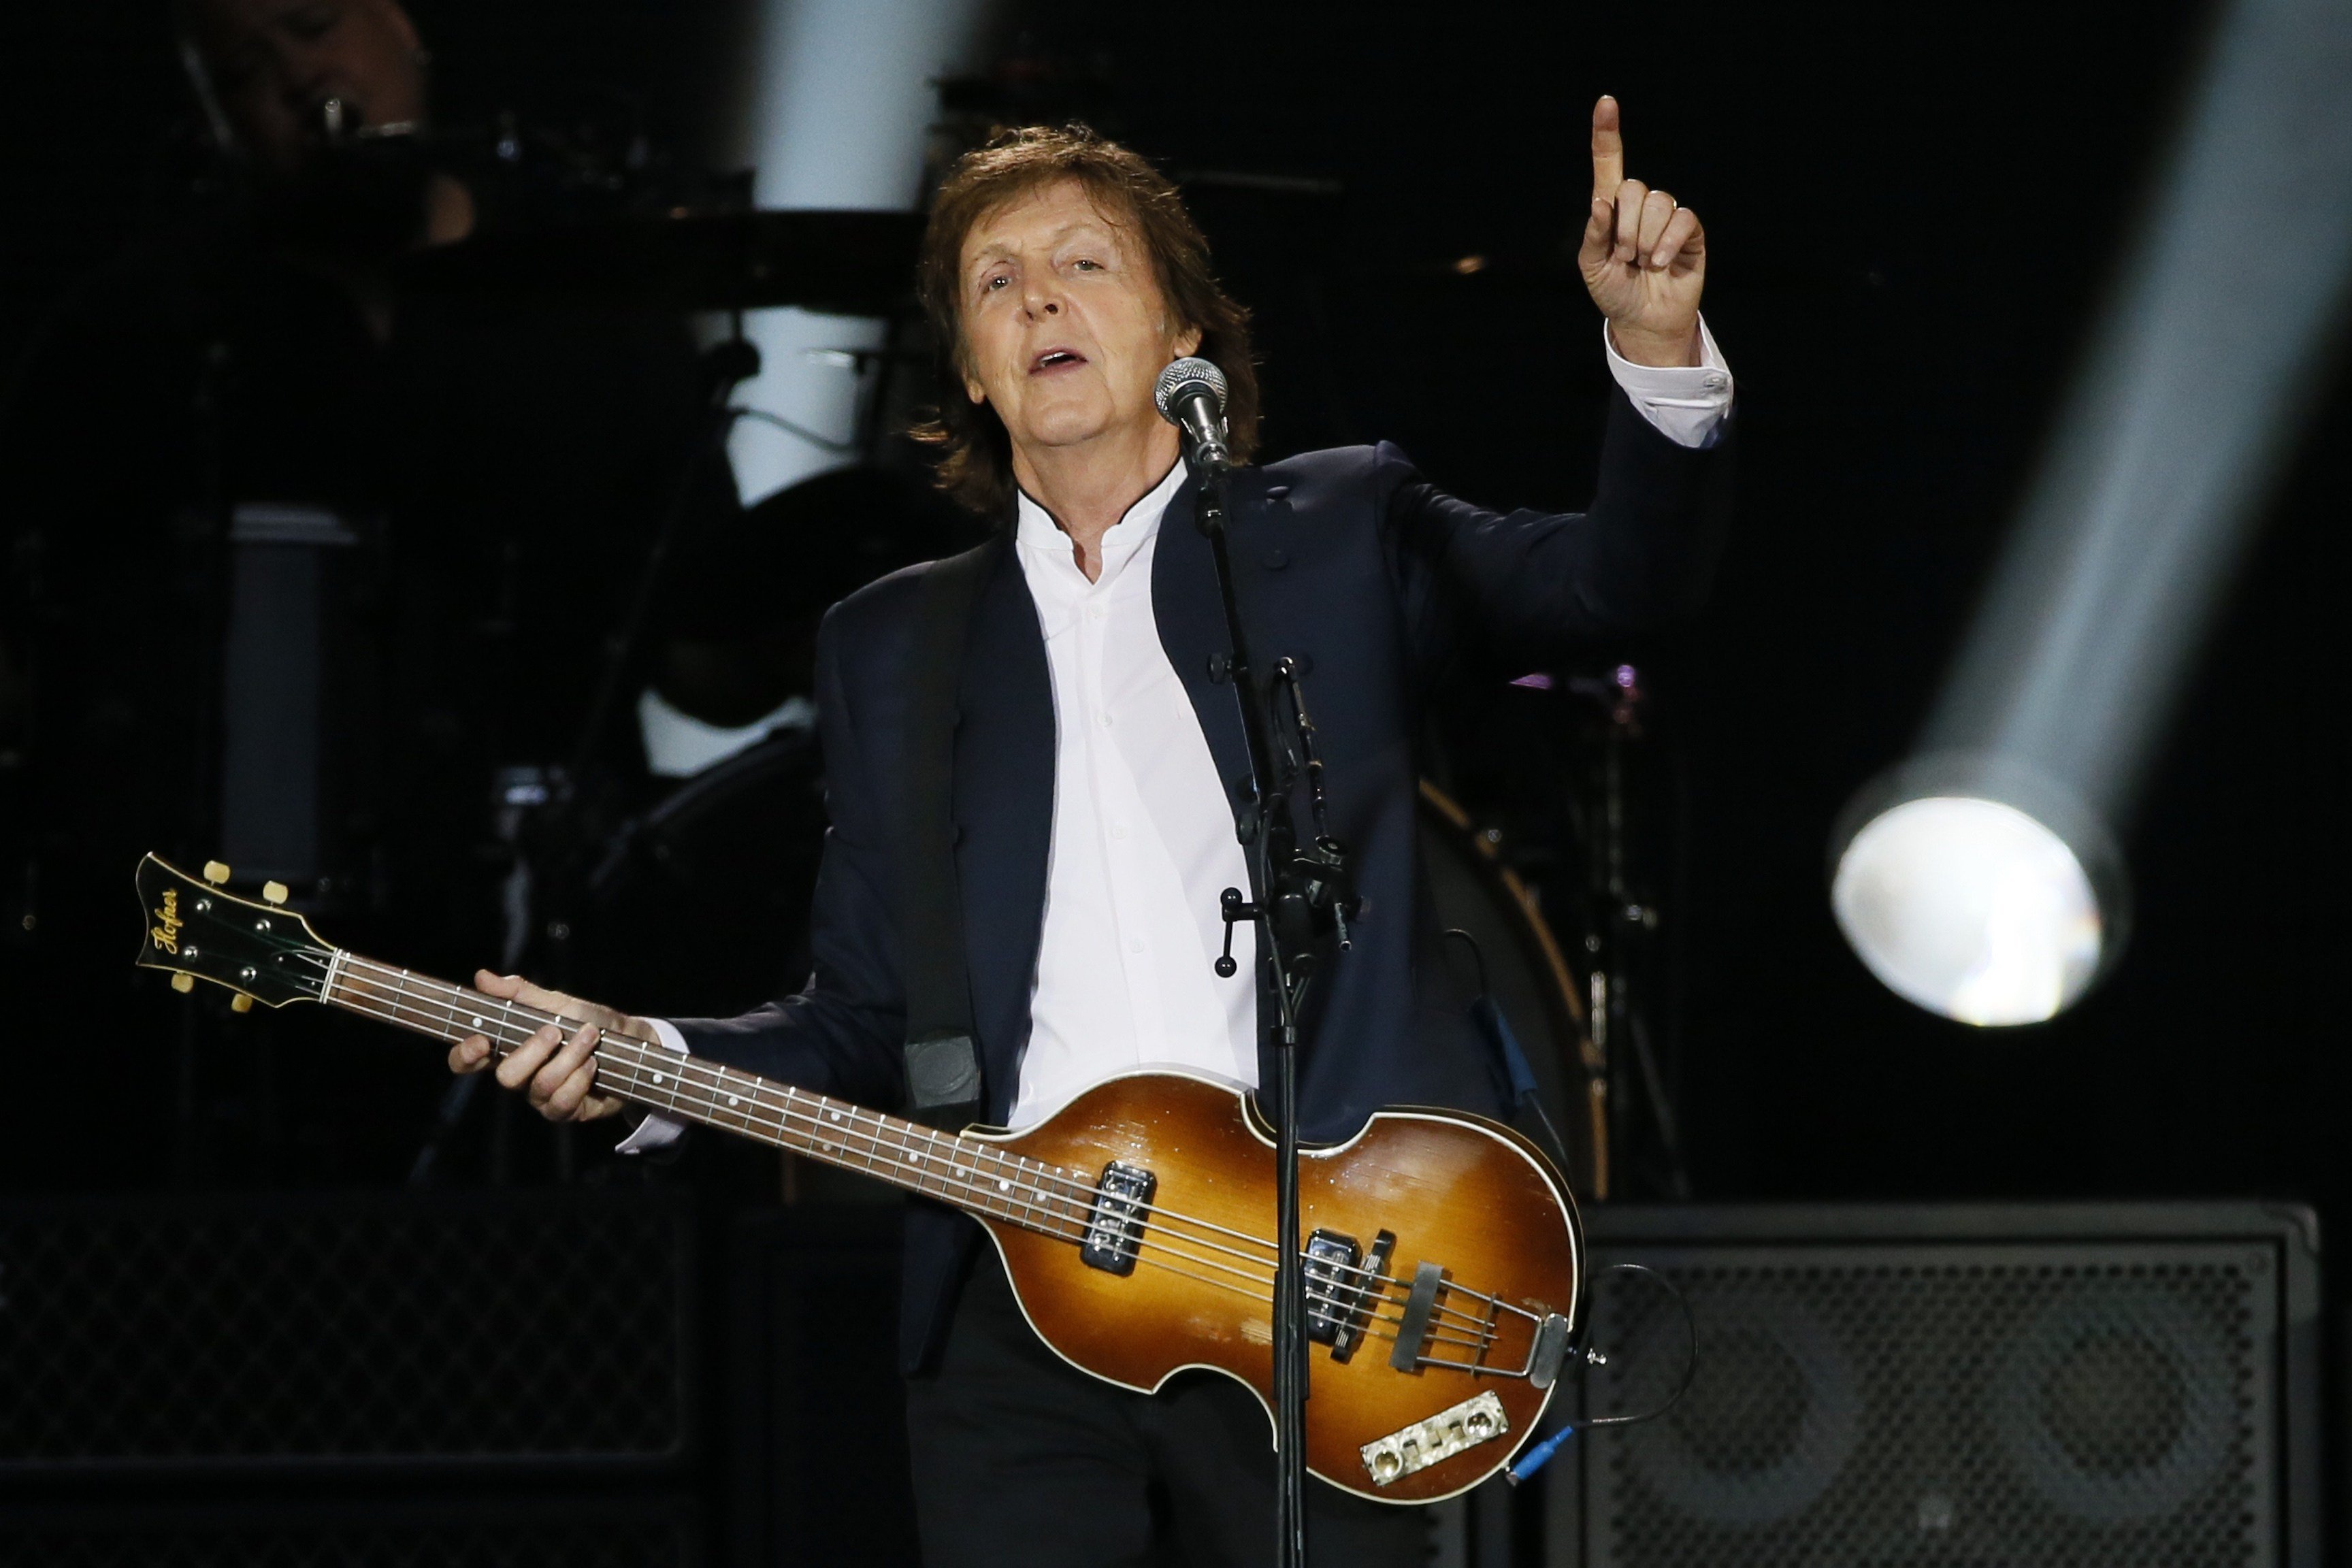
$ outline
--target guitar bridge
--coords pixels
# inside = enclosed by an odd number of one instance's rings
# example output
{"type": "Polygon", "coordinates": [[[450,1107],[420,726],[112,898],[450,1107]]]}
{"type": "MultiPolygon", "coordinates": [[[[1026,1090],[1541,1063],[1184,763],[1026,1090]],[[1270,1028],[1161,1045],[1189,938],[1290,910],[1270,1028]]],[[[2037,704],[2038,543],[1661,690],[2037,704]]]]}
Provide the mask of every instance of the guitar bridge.
{"type": "Polygon", "coordinates": [[[1156,1188],[1156,1176],[1150,1171],[1115,1160],[1105,1166],[1098,1182],[1081,1244],[1080,1258],[1087,1266],[1121,1276],[1131,1274],[1136,1267],[1146,1215],[1156,1188]]]}

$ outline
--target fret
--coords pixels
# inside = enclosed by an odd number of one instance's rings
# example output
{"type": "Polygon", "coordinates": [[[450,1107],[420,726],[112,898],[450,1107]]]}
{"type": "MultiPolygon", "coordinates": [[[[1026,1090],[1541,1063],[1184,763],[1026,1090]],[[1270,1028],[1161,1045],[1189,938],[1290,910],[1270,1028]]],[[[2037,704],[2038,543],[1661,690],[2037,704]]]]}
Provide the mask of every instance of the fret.
{"type": "MultiPolygon", "coordinates": [[[[1083,1222],[1089,1180],[988,1145],[668,1050],[659,1043],[601,1030],[594,1049],[603,1089],[635,1103],[736,1132],[954,1204],[969,1211],[1055,1235],[1083,1222]]],[[[550,1024],[572,1033],[572,1022],[509,1001],[335,951],[320,991],[322,1001],[416,1032],[453,1041],[482,1034],[502,1058],[550,1024]]]]}

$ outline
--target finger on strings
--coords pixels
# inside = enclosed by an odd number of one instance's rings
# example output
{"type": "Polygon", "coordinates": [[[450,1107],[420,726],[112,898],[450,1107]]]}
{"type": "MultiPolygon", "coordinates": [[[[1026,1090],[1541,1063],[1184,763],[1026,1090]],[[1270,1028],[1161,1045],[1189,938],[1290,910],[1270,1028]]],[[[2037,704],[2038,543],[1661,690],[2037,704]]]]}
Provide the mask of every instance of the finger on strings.
{"type": "Polygon", "coordinates": [[[1642,181],[1627,179],[1619,185],[1615,205],[1617,243],[1614,257],[1620,263],[1632,263],[1640,256],[1639,226],[1643,205],[1650,193],[1642,181]]]}
{"type": "Polygon", "coordinates": [[[448,1058],[449,1069],[454,1073],[467,1074],[480,1071],[488,1063],[490,1053],[490,1043],[485,1036],[474,1035],[462,1039],[451,1047],[448,1058]]]}
{"type": "Polygon", "coordinates": [[[592,1060],[581,1063],[548,1094],[541,1112],[552,1121],[584,1120],[583,1108],[591,1098],[595,1082],[596,1064],[592,1060]]]}
{"type": "Polygon", "coordinates": [[[1654,266],[1663,268],[1671,264],[1683,268],[1695,265],[1704,251],[1704,231],[1696,215],[1689,208],[1678,208],[1666,226],[1652,253],[1654,266]]]}
{"type": "MultiPolygon", "coordinates": [[[[566,1043],[539,1068],[532,1078],[532,1097],[535,1102],[545,1105],[577,1075],[593,1053],[601,1032],[593,1025],[580,1026],[566,1043]]],[[[587,1087],[584,1081],[578,1093],[584,1094],[587,1087]]]]}
{"type": "Polygon", "coordinates": [[[1613,97],[1602,94],[1594,106],[1591,125],[1591,154],[1593,169],[1593,194],[1596,198],[1614,202],[1623,177],[1624,165],[1620,108],[1613,97]]]}
{"type": "Polygon", "coordinates": [[[557,1026],[551,1024],[535,1031],[497,1065],[495,1071],[499,1085],[509,1089],[521,1089],[561,1047],[562,1036],[557,1026]]]}
{"type": "Polygon", "coordinates": [[[1652,188],[1643,199],[1637,225],[1637,246],[1645,265],[1663,265],[1647,259],[1654,255],[1678,205],[1669,194],[1652,188]]]}

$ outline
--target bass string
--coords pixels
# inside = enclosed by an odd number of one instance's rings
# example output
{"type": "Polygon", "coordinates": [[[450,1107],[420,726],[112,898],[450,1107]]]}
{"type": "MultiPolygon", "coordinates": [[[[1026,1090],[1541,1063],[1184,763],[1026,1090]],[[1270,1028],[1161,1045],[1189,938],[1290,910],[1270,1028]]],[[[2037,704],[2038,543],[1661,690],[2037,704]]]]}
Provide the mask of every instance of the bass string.
{"type": "MultiPolygon", "coordinates": [[[[1066,1242],[1082,1242],[1087,1233],[1086,1215],[1050,1208],[1052,1205],[1070,1203],[1069,1198],[1033,1189],[1047,1205],[1056,1225],[1038,1224],[1033,1216],[1006,1211],[1000,1194],[991,1193],[975,1166],[962,1165],[934,1152],[920,1151],[902,1142],[889,1142],[854,1125],[840,1129],[841,1139],[822,1139],[822,1142],[864,1163],[868,1170],[877,1171],[883,1166],[908,1177],[919,1190],[937,1189],[942,1196],[957,1189],[983,1200],[979,1205],[1011,1222],[1066,1242]],[[948,1169],[904,1173],[902,1164],[914,1164],[927,1157],[948,1169]],[[868,1147],[852,1153],[845,1145],[850,1139],[862,1140],[868,1147]]],[[[347,970],[341,979],[346,986],[368,985],[372,991],[386,994],[367,998],[377,1008],[390,1009],[394,1021],[446,1037],[461,1037],[465,1029],[520,1031],[519,1038],[505,1041],[510,1047],[536,1032],[509,1020],[495,1021],[470,1006],[457,1010],[447,999],[433,998],[430,1005],[421,1005],[409,996],[422,979],[401,972],[384,979],[347,970]],[[462,1012],[466,1024],[457,1021],[462,1012]]],[[[603,1037],[614,1043],[635,1046],[647,1054],[645,1062],[634,1062],[621,1055],[606,1059],[625,1097],[646,1103],[663,1098],[677,1108],[675,1095],[661,1088],[664,1079],[679,1077],[678,1069],[696,1061],[635,1040],[633,1037],[612,1033],[603,1037]]],[[[743,1087],[752,1090],[753,1111],[720,1110],[714,1104],[704,1107],[710,1119],[779,1131],[785,1122],[756,1115],[759,1110],[772,1110],[787,1121],[795,1117],[811,1122],[822,1131],[833,1131],[811,1110],[769,1104],[754,1086],[765,1080],[748,1079],[743,1087]]],[[[1138,1246],[1151,1246],[1175,1258],[1221,1271],[1255,1285],[1270,1285],[1271,1275],[1247,1272],[1172,1245],[1147,1231],[1138,1246]]],[[[1313,1293],[1317,1305],[1354,1310],[1364,1305],[1365,1291],[1343,1285],[1338,1291],[1328,1288],[1313,1293]]],[[[1368,1315],[1375,1321],[1400,1325],[1402,1318],[1374,1311],[1368,1315]]],[[[974,1144],[953,1139],[950,1143],[967,1156],[974,1151],[974,1144]]],[[[1470,1345],[1474,1342],[1442,1336],[1442,1342],[1470,1345]]],[[[788,1098],[800,1092],[791,1086],[782,1086],[788,1098]]],[[[724,1072],[701,1062],[700,1070],[724,1072]]],[[[1474,1330],[1485,1330],[1483,1321],[1472,1320],[1474,1330]]],[[[1175,1270],[1191,1278],[1202,1279],[1184,1270],[1175,1270]]],[[[522,1009],[536,1018],[536,1009],[522,1009]]],[[[1024,1199],[1021,1207],[1034,1207],[1024,1199]]],[[[461,1001],[463,993],[453,993],[461,1001]]]]}
{"type": "MultiPolygon", "coordinates": [[[[1135,1205],[1139,1211],[1171,1223],[1188,1226],[1196,1229],[1230,1237],[1267,1253],[1279,1250],[1275,1242],[1193,1216],[1147,1203],[1135,1205]]],[[[391,971],[389,967],[354,957],[351,962],[398,976],[390,983],[396,985],[436,987],[457,998],[478,994],[404,971],[391,971]]],[[[1081,1176],[1055,1167],[1042,1167],[1042,1174],[1063,1186],[1069,1201],[1092,1204],[1096,1189],[1081,1176]]],[[[539,1027],[555,1025],[577,1027],[572,1022],[526,1007],[519,1009],[539,1027]]],[[[1336,1272],[1346,1272],[1367,1278],[1373,1277],[1374,1271],[1357,1266],[1333,1264],[1326,1266],[1336,1272]]],[[[653,1050],[659,1047],[626,1036],[610,1033],[604,1038],[626,1042],[641,1049],[653,1050]]],[[[877,1126],[889,1125],[889,1120],[851,1105],[847,1110],[858,1115],[874,1115],[877,1126]]],[[[507,1014],[516,1011],[511,1005],[485,995],[483,999],[499,1006],[501,1012],[507,1014]]],[[[1378,1274],[1377,1279],[1381,1284],[1401,1285],[1404,1282],[1384,1274],[1378,1274]]],[[[450,1023],[454,1028],[456,1009],[446,1002],[436,1004],[451,1014],[450,1023]]],[[[709,1065],[690,1057],[676,1058],[683,1064],[709,1065]]],[[[1202,1236],[1189,1238],[1202,1245],[1213,1245],[1202,1236]]],[[[505,1042],[510,1048],[521,1041],[513,1040],[505,1042]]],[[[1001,1153],[992,1151],[992,1157],[1002,1158],[1001,1153]]],[[[984,1149],[989,1147],[975,1142],[976,1146],[984,1149]]],[[[677,1053],[666,1053],[675,1058],[677,1053]]]]}
{"type": "MultiPolygon", "coordinates": [[[[1001,1152],[987,1151],[996,1168],[982,1174],[973,1145],[956,1141],[954,1156],[869,1131],[846,1106],[811,1095],[818,1109],[775,1103],[761,1088],[766,1081],[738,1074],[740,1096],[724,1087],[698,1089],[709,1103],[695,1107],[684,1104],[672,1080],[684,1080],[690,1064],[704,1073],[719,1069],[619,1034],[607,1032],[603,1038],[612,1046],[632,1046],[646,1058],[642,1078],[621,1052],[605,1055],[602,1064],[614,1076],[629,1072],[626,1099],[725,1123],[730,1121],[807,1142],[877,1173],[886,1168],[907,1177],[919,1190],[961,1188],[990,1215],[1026,1225],[1041,1205],[1056,1220],[1080,1219],[1069,1196],[1034,1184],[1034,1172],[1005,1165],[1001,1152]],[[751,1100],[751,1110],[716,1103],[720,1098],[751,1100]],[[954,1180],[919,1163],[925,1159],[955,1173],[954,1180]]],[[[510,1049],[537,1030],[481,1016],[470,1007],[462,1010],[469,1025],[480,1016],[478,1028],[458,1023],[446,1002],[419,1005],[397,983],[346,976],[385,994],[365,996],[360,1010],[442,1038],[461,1038],[469,1033],[520,1031],[502,1042],[510,1049]]],[[[803,1093],[792,1086],[776,1086],[791,1100],[803,1093]]],[[[887,1132],[892,1124],[877,1121],[887,1132]]]]}
{"type": "MultiPolygon", "coordinates": [[[[1034,1230],[1060,1234],[1034,1223],[1033,1215],[1015,1213],[1004,1202],[1011,1192],[1025,1190],[1048,1207],[1059,1204],[1090,1211],[1097,1192],[1058,1167],[1031,1162],[978,1142],[954,1138],[819,1096],[809,1096],[837,1125],[829,1129],[823,1114],[793,1105],[771,1106],[763,1091],[768,1082],[613,1031],[600,1031],[600,1041],[625,1047],[660,1065],[649,1070],[650,1082],[632,1081],[630,1098],[649,1105],[658,1097],[678,1110],[677,1095],[667,1083],[698,1072],[715,1080],[698,1087],[706,1097],[741,1098],[724,1087],[735,1079],[756,1108],[775,1110],[784,1121],[770,1122],[711,1102],[703,1108],[707,1115],[722,1122],[730,1117],[781,1134],[794,1118],[811,1123],[820,1135],[834,1131],[864,1141],[869,1147],[853,1153],[840,1138],[822,1137],[817,1141],[875,1171],[880,1158],[922,1190],[926,1181],[936,1184],[942,1195],[954,1187],[974,1195],[985,1211],[1034,1230]],[[978,1170],[982,1159],[994,1163],[998,1189],[991,1194],[978,1170]],[[926,1157],[948,1167],[953,1177],[922,1170],[919,1162],[926,1157]],[[919,1132],[932,1147],[919,1152],[906,1142],[908,1132],[919,1132]],[[1002,1173],[1009,1157],[1021,1182],[1014,1183],[1002,1173]],[[1042,1178],[1066,1190],[1050,1194],[1037,1183],[1042,1178]],[[941,1144],[957,1151],[955,1158],[938,1152],[941,1144]],[[877,1131],[867,1131],[863,1124],[868,1115],[877,1131]],[[902,1164],[916,1164],[916,1172],[901,1172],[902,1164]],[[897,1134],[886,1142],[882,1131],[897,1134]]],[[[510,1050],[549,1025],[569,1026],[572,1021],[349,954],[338,954],[345,960],[340,979],[348,989],[364,984],[373,991],[391,993],[394,1010],[416,1015],[416,1020],[391,1019],[443,1037],[460,1038],[468,1033],[513,1032],[500,1042],[510,1050]],[[410,1000],[412,994],[422,992],[425,1005],[410,1000]],[[431,1014],[439,1012],[438,1028],[432,1026],[431,1014]],[[500,1016],[495,1021],[487,1015],[494,1008],[500,1016]],[[529,1023],[516,1023],[517,1012],[529,1023]],[[471,1005],[476,997],[488,1006],[471,1005]]],[[[1392,1304],[1387,1289],[1404,1282],[1384,1273],[1326,1260],[1318,1266],[1327,1276],[1354,1275],[1358,1283],[1330,1278],[1317,1299],[1327,1305],[1392,1304]]],[[[1248,1241],[1269,1252],[1275,1243],[1153,1205],[1133,1205],[1139,1212],[1158,1216],[1180,1240],[1251,1262],[1257,1261],[1205,1236],[1184,1236],[1173,1229],[1180,1223],[1248,1241]]],[[[1436,1315],[1455,1320],[1486,1342],[1495,1338],[1492,1320],[1438,1302],[1436,1315]]],[[[1270,1279],[1174,1248],[1154,1237],[1146,1239],[1173,1255],[1261,1284],[1270,1279]]],[[[1060,1238],[1083,1239],[1085,1214],[1054,1211],[1056,1221],[1078,1221],[1079,1232],[1060,1238]]],[[[1446,1288],[1480,1300],[1492,1300],[1449,1280],[1446,1288]]],[[[1378,1321],[1400,1324],[1402,1318],[1374,1313],[1378,1321]]],[[[617,1067],[625,1059],[616,1052],[604,1059],[617,1067]]],[[[1036,1205],[1023,1197],[1015,1206],[1034,1210],[1036,1205]]],[[[789,1100],[801,1092],[793,1086],[782,1086],[789,1100]]]]}

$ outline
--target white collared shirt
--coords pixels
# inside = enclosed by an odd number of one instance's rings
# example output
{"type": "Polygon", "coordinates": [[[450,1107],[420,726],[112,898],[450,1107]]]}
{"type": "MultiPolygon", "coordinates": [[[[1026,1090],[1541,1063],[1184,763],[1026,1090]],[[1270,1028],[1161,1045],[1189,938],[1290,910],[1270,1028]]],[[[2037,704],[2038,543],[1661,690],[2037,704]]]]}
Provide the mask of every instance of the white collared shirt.
{"type": "MultiPolygon", "coordinates": [[[[1185,477],[1181,462],[1103,536],[1100,578],[1088,584],[1066,534],[1033,500],[1020,497],[1015,550],[1045,634],[1056,727],[1054,816],[1044,925],[1032,991],[1032,1027],[1009,1121],[1026,1127],[1087,1086],[1143,1065],[1179,1066],[1256,1086],[1255,935],[1249,925],[1234,928],[1233,979],[1212,971],[1224,934],[1218,902],[1224,887],[1248,888],[1245,861],[1203,731],[1159,638],[1150,589],[1155,546],[1167,504],[1185,477]]],[[[1698,367],[1637,366],[1618,354],[1603,324],[1609,369],[1637,412],[1669,438],[1691,448],[1712,445],[1734,398],[1732,376],[1703,320],[1698,367]]],[[[619,1147],[632,1152],[665,1146],[683,1129],[671,1119],[653,1113],[619,1147]]],[[[651,1020],[666,1045],[683,1055],[684,1038],[667,1021],[651,1020]]]]}
{"type": "Polygon", "coordinates": [[[1165,509],[1186,476],[1181,461],[1101,537],[1099,578],[1088,583],[1067,536],[1035,500],[1020,496],[1014,549],[1044,630],[1056,722],[1054,816],[1041,946],[1032,990],[1031,1025],[1010,1125],[1029,1126],[1085,1087],[1143,1065],[1192,1068],[1254,1086],[1257,1079],[1255,931],[1245,925],[1234,930],[1235,974],[1221,979],[1212,969],[1224,939],[1219,898],[1225,888],[1249,889],[1247,866],[1202,728],[1160,640],[1152,599],[1152,567],[1165,509]]]}

